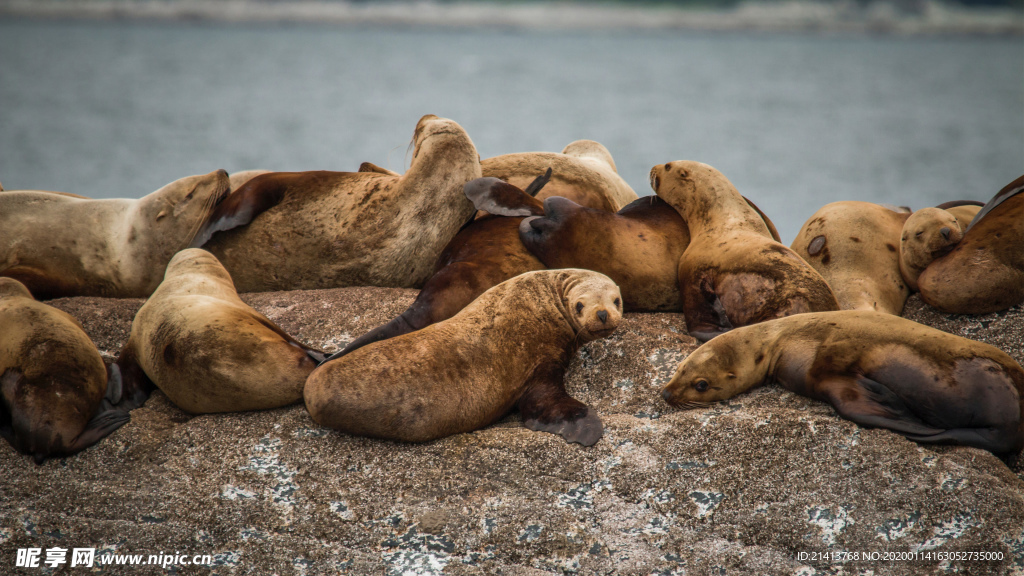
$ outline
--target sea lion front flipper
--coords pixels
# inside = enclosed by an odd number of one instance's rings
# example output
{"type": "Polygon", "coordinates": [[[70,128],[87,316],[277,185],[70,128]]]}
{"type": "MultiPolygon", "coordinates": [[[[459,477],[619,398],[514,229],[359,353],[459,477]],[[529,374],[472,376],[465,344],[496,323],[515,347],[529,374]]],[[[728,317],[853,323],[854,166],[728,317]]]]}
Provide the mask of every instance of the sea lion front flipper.
{"type": "Polygon", "coordinates": [[[781,238],[774,224],[767,215],[763,212],[748,198],[744,196],[743,198],[750,207],[758,213],[766,225],[773,240],[781,243],[781,238]]]}
{"type": "Polygon", "coordinates": [[[905,435],[935,435],[945,431],[927,425],[895,394],[882,384],[865,377],[856,378],[837,378],[819,383],[818,388],[823,391],[825,398],[837,411],[841,416],[862,426],[886,428],[905,435]]]}
{"type": "Polygon", "coordinates": [[[195,248],[204,246],[216,233],[230,230],[248,224],[259,215],[282,201],[290,179],[281,176],[288,173],[267,173],[253,178],[231,193],[215,207],[205,223],[196,234],[188,247],[195,248]]]}
{"type": "MultiPolygon", "coordinates": [[[[703,343],[734,328],[728,316],[727,311],[718,294],[710,278],[705,277],[698,280],[696,289],[692,288],[684,293],[684,299],[691,301],[684,303],[684,314],[688,334],[703,343]]],[[[681,276],[680,284],[684,283],[681,276]]]]}
{"type": "Polygon", "coordinates": [[[517,187],[497,178],[486,177],[476,179],[469,182],[464,186],[464,193],[477,210],[481,210],[493,215],[513,217],[540,216],[544,215],[543,203],[517,187]]]}
{"type": "MultiPolygon", "coordinates": [[[[156,387],[154,383],[146,374],[138,363],[134,348],[130,340],[124,347],[115,363],[117,369],[120,375],[120,384],[121,388],[120,401],[114,405],[119,410],[126,412],[142,406],[156,387]]],[[[108,394],[110,390],[110,385],[108,381],[108,394]]]]}
{"type": "Polygon", "coordinates": [[[120,408],[116,408],[104,397],[97,412],[78,436],[66,447],[68,455],[76,453],[98,442],[131,420],[128,411],[120,408]]]}
{"type": "Polygon", "coordinates": [[[948,443],[979,448],[998,454],[1020,451],[1024,441],[1019,431],[1014,429],[1009,430],[991,427],[987,428],[960,428],[945,430],[933,435],[905,434],[907,438],[916,442],[925,443],[948,443]]]}
{"type": "Polygon", "coordinates": [[[560,365],[553,362],[538,367],[530,377],[523,395],[518,402],[518,408],[523,418],[525,427],[531,430],[548,432],[560,435],[569,443],[578,443],[584,446],[591,446],[599,440],[603,433],[603,425],[595,411],[567,394],[563,384],[564,368],[560,365]]]}

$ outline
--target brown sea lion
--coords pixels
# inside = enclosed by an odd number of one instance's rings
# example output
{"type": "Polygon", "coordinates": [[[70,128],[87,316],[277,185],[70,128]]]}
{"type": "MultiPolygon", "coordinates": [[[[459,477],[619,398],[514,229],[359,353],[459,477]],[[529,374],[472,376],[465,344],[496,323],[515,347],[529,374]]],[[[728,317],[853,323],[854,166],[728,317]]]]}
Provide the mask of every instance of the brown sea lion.
{"type": "Polygon", "coordinates": [[[203,249],[187,249],[177,254],[168,265],[164,280],[135,316],[129,338],[117,362],[127,382],[143,387],[151,383],[162,390],[174,404],[192,414],[268,409],[295,403],[301,399],[305,380],[325,355],[302,345],[264,316],[241,301],[226,270],[213,255],[203,249]]]}
{"type": "Polygon", "coordinates": [[[726,399],[766,382],[775,380],[790,391],[831,404],[843,417],[866,427],[886,427],[920,443],[953,443],[976,447],[999,453],[1019,451],[1024,445],[1024,368],[996,347],[937,330],[900,317],[869,311],[840,311],[793,316],[740,328],[704,344],[683,361],[661,394],[669,404],[690,409],[726,399]]]}
{"type": "MultiPolygon", "coordinates": [[[[615,213],[583,206],[564,198],[550,197],[544,201],[544,216],[526,218],[519,227],[520,239],[529,251],[549,268],[580,268],[598,271],[612,278],[620,288],[623,296],[625,309],[629,311],[682,311],[682,299],[678,283],[678,263],[690,240],[689,231],[676,210],[655,195],[636,200],[615,213]]],[[[773,224],[753,203],[745,199],[762,217],[777,241],[779,236],[773,224]]]]}
{"type": "Polygon", "coordinates": [[[567,145],[561,153],[533,152],[507,154],[481,160],[482,176],[497,178],[521,189],[526,188],[537,175],[549,168],[554,172],[551,180],[536,197],[541,201],[554,196],[566,198],[579,204],[611,212],[615,212],[639,197],[618,174],[612,156],[604,146],[592,140],[578,140],[567,145]]]}
{"type": "Polygon", "coordinates": [[[101,440],[129,420],[129,402],[122,398],[120,375],[116,370],[108,371],[99,352],[77,320],[64,312],[35,300],[24,285],[12,278],[0,278],[0,433],[17,451],[30,455],[40,464],[47,458],[74,454],[101,440]]]}
{"type": "Polygon", "coordinates": [[[325,362],[307,380],[304,395],[308,411],[317,423],[351,434],[413,442],[422,442],[478,429],[494,422],[517,406],[527,428],[560,434],[568,441],[590,446],[600,438],[603,427],[597,414],[565,392],[563,381],[564,370],[580,344],[610,335],[621,319],[621,298],[617,286],[605,276],[591,271],[569,269],[525,273],[493,287],[452,318],[408,334],[368,345],[338,359],[325,362]]]}
{"type": "Polygon", "coordinates": [[[700,340],[706,340],[733,328],[798,313],[837,310],[839,305],[825,280],[792,250],[773,239],[765,222],[720,172],[708,165],[691,161],[676,161],[651,168],[651,185],[657,195],[677,210],[687,225],[692,239],[679,261],[679,285],[683,295],[683,309],[689,334],[700,340]]]}
{"type": "Polygon", "coordinates": [[[222,169],[205,175],[182,178],[140,199],[88,199],[38,191],[10,191],[0,194],[0,275],[14,278],[22,282],[36,298],[53,298],[67,296],[147,297],[161,281],[165,267],[175,253],[188,246],[218,204],[229,192],[229,177],[222,169]]]}
{"type": "Polygon", "coordinates": [[[544,265],[531,255],[518,239],[518,226],[524,215],[543,213],[543,206],[533,197],[551,178],[551,169],[536,178],[525,191],[495,178],[480,178],[467,183],[464,189],[466,195],[479,210],[487,210],[484,216],[467,223],[444,249],[435,267],[435,272],[425,284],[412,305],[391,321],[364,334],[329,358],[336,359],[370,343],[408,333],[452,317],[489,288],[525,272],[544,269],[544,265]]]}
{"type": "Polygon", "coordinates": [[[968,227],[961,241],[952,251],[930,263],[918,279],[919,290],[925,302],[943,311],[959,314],[981,314],[1000,311],[1024,302],[1024,175],[1006,186],[979,211],[968,227]]]}
{"type": "Polygon", "coordinates": [[[902,230],[900,248],[900,268],[903,276],[911,290],[916,292],[918,288],[917,280],[926,267],[937,258],[950,252],[962,239],[963,233],[973,218],[981,209],[982,203],[968,201],[947,202],[937,207],[918,210],[908,218],[902,230]]]}
{"type": "Polygon", "coordinates": [[[428,114],[418,122],[413,139],[414,150],[410,169],[402,176],[376,172],[274,172],[252,178],[225,201],[211,219],[211,226],[192,244],[212,251],[228,270],[240,292],[358,286],[418,287],[427,280],[441,251],[473,213],[473,206],[462,194],[464,184],[480,176],[479,155],[464,129],[453,121],[428,114]],[[234,230],[220,232],[221,226],[235,224],[237,220],[252,222],[234,230]]]}
{"type": "Polygon", "coordinates": [[[841,309],[848,310],[874,310],[900,316],[910,290],[900,271],[900,233],[911,214],[904,212],[897,212],[883,205],[857,201],[841,201],[825,205],[812,215],[803,226],[790,247],[820,274],[832,289],[841,309]]]}

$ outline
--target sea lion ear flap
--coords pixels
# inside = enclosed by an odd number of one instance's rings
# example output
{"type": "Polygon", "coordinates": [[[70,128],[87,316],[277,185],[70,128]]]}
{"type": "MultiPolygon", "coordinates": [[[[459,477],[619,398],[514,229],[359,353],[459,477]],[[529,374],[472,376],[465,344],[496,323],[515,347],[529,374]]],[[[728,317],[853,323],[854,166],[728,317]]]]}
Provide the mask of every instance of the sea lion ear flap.
{"type": "Polygon", "coordinates": [[[188,247],[193,248],[203,247],[216,232],[227,231],[248,224],[260,214],[281,202],[285,191],[285,183],[277,177],[278,173],[269,173],[255,177],[230,194],[216,206],[205,223],[197,233],[188,247]]]}
{"type": "Polygon", "coordinates": [[[473,180],[467,183],[464,188],[465,195],[474,205],[476,209],[498,216],[540,216],[544,214],[543,204],[522,190],[497,178],[487,177],[473,180]]]}

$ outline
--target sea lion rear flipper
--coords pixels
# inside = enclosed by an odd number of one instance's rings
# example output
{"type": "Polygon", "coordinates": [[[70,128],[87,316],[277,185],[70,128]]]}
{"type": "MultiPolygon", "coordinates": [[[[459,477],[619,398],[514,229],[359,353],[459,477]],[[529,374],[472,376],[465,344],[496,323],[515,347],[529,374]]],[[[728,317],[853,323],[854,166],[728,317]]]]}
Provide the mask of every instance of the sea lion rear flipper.
{"type": "Polygon", "coordinates": [[[523,192],[532,197],[536,197],[539,192],[550,180],[552,173],[552,169],[549,167],[543,175],[536,177],[523,192]]]}
{"type": "Polygon", "coordinates": [[[75,440],[66,447],[68,455],[76,453],[98,442],[125,424],[130,420],[130,415],[127,410],[116,408],[104,398],[98,411],[75,440]]]}
{"type": "Polygon", "coordinates": [[[289,178],[281,177],[280,173],[268,173],[253,178],[231,193],[215,207],[206,222],[200,229],[189,244],[190,248],[202,247],[218,232],[227,231],[248,224],[260,214],[280,203],[284,197],[289,178]]]}
{"type": "MultiPolygon", "coordinates": [[[[152,381],[145,373],[138,363],[134,348],[129,340],[121,352],[115,364],[120,376],[121,393],[119,402],[114,404],[117,409],[126,412],[142,406],[156,387],[152,381]]],[[[108,395],[110,392],[110,385],[108,381],[108,395]]],[[[116,368],[111,367],[111,373],[116,368]]]]}
{"type": "Polygon", "coordinates": [[[865,377],[854,378],[837,378],[819,383],[818,387],[841,416],[863,426],[886,428],[905,435],[935,435],[945,431],[927,425],[895,394],[882,384],[865,377]]]}
{"type": "Polygon", "coordinates": [[[774,224],[767,215],[763,212],[751,201],[747,197],[743,196],[743,198],[749,206],[759,214],[766,225],[772,238],[777,242],[781,242],[780,236],[774,224]]]}
{"type": "Polygon", "coordinates": [[[905,434],[907,438],[916,442],[927,443],[950,443],[984,449],[996,454],[1018,452],[1024,444],[1024,440],[1018,431],[995,428],[960,428],[945,430],[933,435],[905,434]]]}
{"type": "Polygon", "coordinates": [[[378,166],[370,162],[362,162],[358,168],[358,172],[367,173],[377,173],[391,176],[400,177],[400,174],[391,170],[378,166]]]}
{"type": "Polygon", "coordinates": [[[516,217],[539,216],[544,214],[544,204],[517,187],[497,178],[487,177],[473,180],[464,185],[464,193],[477,209],[493,215],[516,217]]]}
{"type": "Polygon", "coordinates": [[[603,425],[595,411],[567,394],[563,385],[564,368],[556,364],[547,364],[537,368],[531,376],[523,395],[518,402],[518,408],[523,418],[525,427],[531,430],[548,432],[560,435],[569,443],[575,442],[585,446],[591,446],[599,440],[603,433],[603,425]]]}

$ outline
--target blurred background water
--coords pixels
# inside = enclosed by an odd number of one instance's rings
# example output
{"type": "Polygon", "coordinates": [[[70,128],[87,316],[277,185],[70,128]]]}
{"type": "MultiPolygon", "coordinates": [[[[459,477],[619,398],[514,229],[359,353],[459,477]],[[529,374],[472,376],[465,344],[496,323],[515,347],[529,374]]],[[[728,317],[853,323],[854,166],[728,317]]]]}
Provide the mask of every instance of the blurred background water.
{"type": "Polygon", "coordinates": [[[442,30],[412,27],[390,28],[126,21],[7,20],[0,21],[0,180],[7,189],[49,189],[100,197],[140,197],[179,177],[219,169],[354,170],[365,160],[402,172],[408,165],[407,148],[417,119],[427,112],[455,119],[469,132],[482,157],[533,150],[557,151],[580,137],[598,140],[611,150],[622,176],[641,196],[651,193],[646,177],[652,165],[678,159],[700,160],[718,168],[775,221],[787,245],[811,213],[830,201],[853,199],[922,207],[956,199],[985,200],[1024,171],[1024,44],[1020,38],[920,38],[680,32],[442,30]]]}

